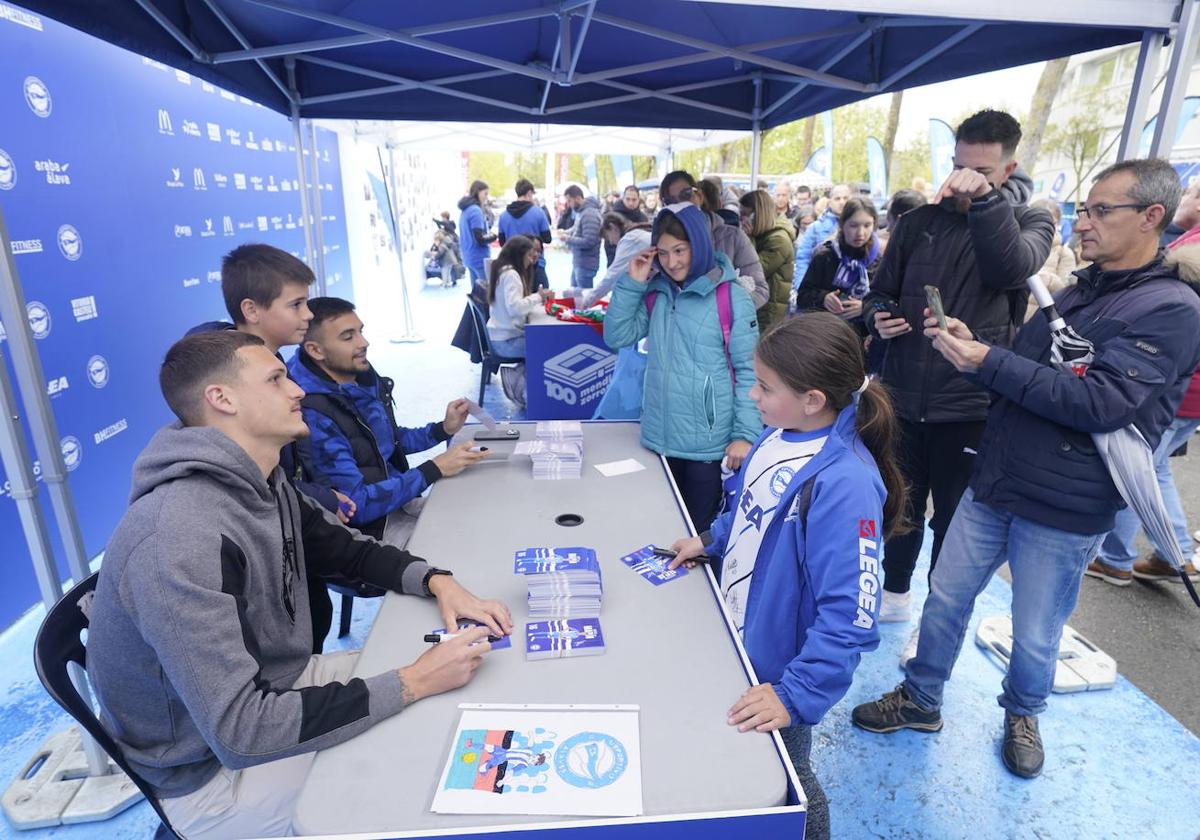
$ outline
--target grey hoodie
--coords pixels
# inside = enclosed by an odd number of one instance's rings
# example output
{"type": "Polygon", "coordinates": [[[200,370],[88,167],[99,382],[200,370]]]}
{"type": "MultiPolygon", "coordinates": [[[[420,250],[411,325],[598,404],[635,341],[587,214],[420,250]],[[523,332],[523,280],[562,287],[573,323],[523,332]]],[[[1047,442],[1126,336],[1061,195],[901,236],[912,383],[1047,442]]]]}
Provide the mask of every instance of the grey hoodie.
{"type": "Polygon", "coordinates": [[[597,270],[599,266],[602,218],[599,201],[593,196],[588,196],[576,213],[575,223],[566,240],[567,245],[573,253],[576,268],[597,270]]]}
{"type": "Polygon", "coordinates": [[[367,678],[296,690],[291,688],[312,654],[306,565],[319,575],[336,573],[398,591],[417,593],[429,566],[424,561],[348,529],[312,500],[296,492],[277,467],[268,481],[243,449],[215,428],[172,425],[160,430],[135,462],[130,506],[107,545],[91,615],[87,666],[99,700],[103,724],[122,747],[132,766],[164,797],[185,795],[201,787],[223,765],[234,770],[328,747],[351,738],[402,709],[402,681],[394,671],[367,678]]]}

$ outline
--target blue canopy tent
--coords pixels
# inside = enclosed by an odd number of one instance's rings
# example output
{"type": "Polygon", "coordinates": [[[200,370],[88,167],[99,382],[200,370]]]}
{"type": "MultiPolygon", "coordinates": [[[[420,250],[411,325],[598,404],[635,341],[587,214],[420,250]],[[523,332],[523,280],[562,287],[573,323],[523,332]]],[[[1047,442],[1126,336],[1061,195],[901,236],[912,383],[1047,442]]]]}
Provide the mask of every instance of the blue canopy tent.
{"type": "MultiPolygon", "coordinates": [[[[1200,24],[1200,0],[897,0],[837,0],[774,0],[466,0],[450,5],[372,0],[19,0],[26,8],[240,94],[294,118],[298,151],[303,145],[299,121],[313,118],[530,123],[744,130],[753,132],[752,179],[758,176],[761,130],[881,93],[1131,42],[1142,42],[1118,157],[1134,155],[1156,81],[1158,56],[1169,38],[1174,41],[1150,154],[1165,157],[1173,140],[1200,24]]],[[[4,219],[0,212],[0,312],[34,444],[75,580],[88,575],[88,562],[75,518],[56,426],[32,337],[4,219]]],[[[44,599],[51,604],[61,590],[35,493],[31,457],[15,424],[0,424],[0,455],[21,515],[44,599]]],[[[17,413],[0,359],[0,404],[6,417],[17,413]]],[[[300,184],[307,182],[303,157],[297,152],[300,184]]]]}

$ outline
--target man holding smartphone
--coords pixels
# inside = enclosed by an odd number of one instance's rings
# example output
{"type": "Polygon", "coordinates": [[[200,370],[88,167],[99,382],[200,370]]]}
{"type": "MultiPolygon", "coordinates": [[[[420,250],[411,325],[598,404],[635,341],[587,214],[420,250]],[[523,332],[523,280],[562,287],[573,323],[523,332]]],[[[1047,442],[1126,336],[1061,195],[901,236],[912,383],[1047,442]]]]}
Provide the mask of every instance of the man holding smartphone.
{"type": "MultiPolygon", "coordinates": [[[[1003,187],[1018,165],[1014,155],[1022,133],[1018,122],[1006,112],[984,110],[966,119],[957,129],[954,168],[931,204],[905,214],[893,232],[881,266],[864,301],[867,327],[877,339],[887,343],[880,377],[890,391],[901,420],[900,463],[911,486],[909,516],[917,528],[886,543],[884,592],[879,620],[904,621],[911,617],[910,583],[924,536],[923,520],[929,495],[933,497],[931,570],[968,479],[987,416],[989,397],[984,389],[962,377],[921,335],[920,329],[929,300],[927,285],[939,291],[945,314],[969,322],[982,341],[1008,347],[1023,318],[1028,294],[1024,281],[1045,263],[1055,230],[1049,213],[1015,203],[1003,187]]],[[[907,658],[915,648],[915,635],[905,652],[907,658]]]]}

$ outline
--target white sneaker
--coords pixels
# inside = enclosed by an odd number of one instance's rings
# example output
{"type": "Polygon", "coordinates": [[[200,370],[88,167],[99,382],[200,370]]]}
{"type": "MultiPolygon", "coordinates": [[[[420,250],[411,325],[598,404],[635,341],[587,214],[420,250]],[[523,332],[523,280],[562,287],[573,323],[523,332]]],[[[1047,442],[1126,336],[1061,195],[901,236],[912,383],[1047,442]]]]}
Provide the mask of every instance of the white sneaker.
{"type": "Polygon", "coordinates": [[[918,646],[920,626],[918,625],[913,631],[908,641],[902,651],[899,658],[899,665],[901,669],[905,669],[909,661],[916,655],[918,646]]]}
{"type": "Polygon", "coordinates": [[[884,589],[882,599],[878,614],[878,621],[883,623],[894,622],[908,622],[911,618],[911,605],[912,597],[911,592],[900,594],[891,592],[884,589]]]}
{"type": "Polygon", "coordinates": [[[1193,540],[1200,543],[1200,530],[1197,530],[1192,533],[1193,540]]]}

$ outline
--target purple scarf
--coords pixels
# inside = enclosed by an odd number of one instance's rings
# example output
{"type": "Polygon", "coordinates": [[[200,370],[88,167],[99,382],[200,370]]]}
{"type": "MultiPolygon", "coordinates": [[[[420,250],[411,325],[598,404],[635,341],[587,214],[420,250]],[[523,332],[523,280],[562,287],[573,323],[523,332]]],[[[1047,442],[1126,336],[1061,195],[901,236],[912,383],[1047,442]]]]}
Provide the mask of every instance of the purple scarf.
{"type": "Polygon", "coordinates": [[[847,292],[852,299],[862,300],[870,290],[868,269],[878,258],[880,247],[878,238],[873,233],[868,248],[854,248],[845,243],[840,233],[829,241],[839,262],[832,281],[836,288],[847,292]]]}

